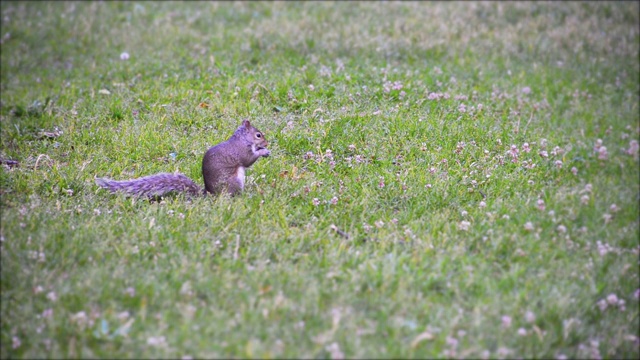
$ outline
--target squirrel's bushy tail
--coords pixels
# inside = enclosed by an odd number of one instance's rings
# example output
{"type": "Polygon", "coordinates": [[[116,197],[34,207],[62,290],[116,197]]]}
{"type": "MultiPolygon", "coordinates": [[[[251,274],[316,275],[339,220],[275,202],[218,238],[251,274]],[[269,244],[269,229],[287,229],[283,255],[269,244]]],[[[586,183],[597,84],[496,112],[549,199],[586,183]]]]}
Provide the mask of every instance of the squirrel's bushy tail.
{"type": "Polygon", "coordinates": [[[96,178],[95,183],[113,193],[120,192],[134,196],[144,196],[149,197],[165,195],[170,192],[187,193],[191,195],[202,195],[204,190],[186,176],[179,173],[161,173],[136,179],[119,181],[103,178],[96,178]]]}

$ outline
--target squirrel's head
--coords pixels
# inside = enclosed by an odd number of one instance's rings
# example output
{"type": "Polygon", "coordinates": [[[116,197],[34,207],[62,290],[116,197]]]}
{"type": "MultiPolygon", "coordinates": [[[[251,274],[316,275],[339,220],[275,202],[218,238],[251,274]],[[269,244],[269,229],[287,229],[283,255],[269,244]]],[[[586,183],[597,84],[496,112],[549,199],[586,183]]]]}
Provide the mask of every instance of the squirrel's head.
{"type": "Polygon", "coordinates": [[[238,129],[239,132],[241,132],[242,136],[252,144],[256,146],[254,148],[259,149],[265,148],[269,145],[263,133],[254,127],[250,124],[249,120],[245,119],[242,124],[238,129]]]}

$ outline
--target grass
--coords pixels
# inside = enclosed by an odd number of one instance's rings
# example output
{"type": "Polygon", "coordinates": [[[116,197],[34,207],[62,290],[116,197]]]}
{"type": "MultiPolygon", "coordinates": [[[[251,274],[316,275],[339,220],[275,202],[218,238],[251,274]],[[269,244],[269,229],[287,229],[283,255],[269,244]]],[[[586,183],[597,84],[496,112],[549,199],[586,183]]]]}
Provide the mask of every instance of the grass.
{"type": "Polygon", "coordinates": [[[635,358],[639,357],[639,169],[637,143],[639,136],[639,3],[322,3],[2,2],[0,115],[1,135],[1,358],[77,357],[394,358],[472,357],[511,358],[635,358]],[[200,159],[208,147],[226,139],[245,117],[266,134],[273,156],[258,161],[249,171],[243,196],[190,199],[177,195],[155,202],[112,195],[94,185],[94,176],[122,179],[178,170],[201,184],[200,159]]]}

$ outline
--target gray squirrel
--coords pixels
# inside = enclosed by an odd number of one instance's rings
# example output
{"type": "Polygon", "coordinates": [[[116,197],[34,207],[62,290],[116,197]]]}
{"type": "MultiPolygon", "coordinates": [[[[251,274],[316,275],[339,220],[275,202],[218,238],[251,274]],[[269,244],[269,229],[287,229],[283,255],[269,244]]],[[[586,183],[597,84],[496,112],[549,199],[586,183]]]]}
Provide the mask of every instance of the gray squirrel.
{"type": "Polygon", "coordinates": [[[203,158],[202,165],[202,171],[205,187],[203,189],[186,176],[179,173],[161,173],[131,180],[117,181],[104,178],[96,178],[96,183],[100,186],[111,191],[112,193],[119,192],[134,196],[143,196],[150,197],[161,196],[170,192],[186,193],[190,195],[204,195],[208,193],[218,195],[224,190],[233,196],[238,194],[244,189],[245,175],[245,170],[252,165],[261,157],[268,157],[271,152],[267,149],[268,143],[262,132],[252,126],[248,120],[244,120],[231,137],[227,140],[208,149],[203,158]]]}

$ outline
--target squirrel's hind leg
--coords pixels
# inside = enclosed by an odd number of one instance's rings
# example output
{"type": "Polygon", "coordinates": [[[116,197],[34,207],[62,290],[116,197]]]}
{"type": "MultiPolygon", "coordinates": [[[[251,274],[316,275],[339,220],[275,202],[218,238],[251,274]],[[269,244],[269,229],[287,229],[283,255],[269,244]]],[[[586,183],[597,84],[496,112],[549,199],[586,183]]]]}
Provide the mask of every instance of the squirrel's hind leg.
{"type": "Polygon", "coordinates": [[[234,196],[242,192],[244,187],[245,177],[245,167],[239,166],[236,171],[235,176],[230,177],[227,182],[227,190],[230,195],[234,196]]]}
{"type": "Polygon", "coordinates": [[[236,178],[230,178],[227,185],[227,190],[230,195],[233,196],[239,195],[242,192],[244,184],[241,182],[236,178]]]}

